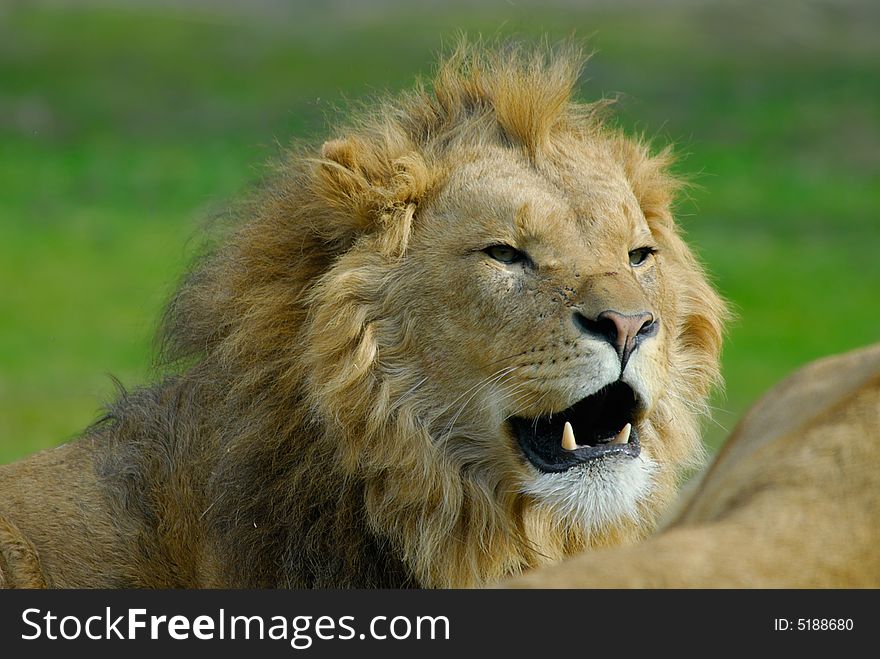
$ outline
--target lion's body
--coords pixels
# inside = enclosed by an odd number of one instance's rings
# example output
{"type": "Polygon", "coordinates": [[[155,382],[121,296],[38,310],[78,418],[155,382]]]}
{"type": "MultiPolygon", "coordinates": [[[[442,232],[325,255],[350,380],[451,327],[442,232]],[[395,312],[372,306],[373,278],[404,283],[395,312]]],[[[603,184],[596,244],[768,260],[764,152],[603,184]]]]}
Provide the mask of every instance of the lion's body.
{"type": "Polygon", "coordinates": [[[662,531],[635,547],[610,549],[588,554],[523,576],[507,585],[521,587],[674,587],[745,587],[818,588],[880,587],[880,345],[811,363],[768,392],[741,421],[692,494],[684,498],[679,511],[662,531]]]}
{"type": "Polygon", "coordinates": [[[421,89],[385,103],[318,150],[296,152],[243,214],[241,227],[222,247],[199,264],[171,302],[163,326],[163,359],[179,375],[120,397],[105,417],[76,442],[1,469],[0,516],[6,519],[3,572],[9,583],[33,583],[35,564],[54,586],[478,586],[590,549],[636,541],[648,535],[675,492],[678,475],[700,459],[699,418],[717,376],[724,306],[679,235],[670,208],[678,183],[668,172],[669,158],[603,124],[598,107],[571,100],[580,62],[570,54],[481,53],[464,49],[441,66],[430,93],[421,89]],[[580,443],[572,450],[539,442],[538,427],[552,427],[554,416],[604,405],[610,391],[620,397],[614,413],[576,424],[580,443]],[[577,465],[563,472],[540,455],[577,465]],[[622,446],[610,441],[626,428],[622,446]]]}

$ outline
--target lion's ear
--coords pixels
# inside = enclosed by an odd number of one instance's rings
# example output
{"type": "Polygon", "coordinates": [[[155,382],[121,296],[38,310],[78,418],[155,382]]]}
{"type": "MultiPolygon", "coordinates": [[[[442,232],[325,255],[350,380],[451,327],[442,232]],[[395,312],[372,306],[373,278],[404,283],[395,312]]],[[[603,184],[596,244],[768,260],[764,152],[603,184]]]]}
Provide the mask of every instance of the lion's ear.
{"type": "Polygon", "coordinates": [[[687,187],[687,183],[671,172],[674,156],[671,147],[664,148],[658,153],[652,155],[649,143],[628,138],[621,135],[614,139],[611,144],[613,151],[623,166],[633,191],[652,231],[671,229],[673,223],[671,207],[677,193],[687,187]]]}
{"type": "Polygon", "coordinates": [[[326,160],[332,161],[346,167],[351,168],[354,166],[355,160],[354,156],[355,146],[351,140],[343,139],[334,139],[324,142],[321,148],[321,156],[326,160]]]}
{"type": "Polygon", "coordinates": [[[344,214],[352,229],[359,231],[377,231],[383,234],[382,244],[387,246],[387,251],[399,253],[405,249],[413,214],[430,186],[430,173],[423,157],[411,145],[387,137],[383,144],[369,144],[356,138],[332,139],[322,145],[318,176],[319,193],[327,203],[344,214]]]}
{"type": "Polygon", "coordinates": [[[377,204],[374,184],[364,166],[368,150],[358,140],[346,138],[329,140],[322,145],[315,182],[319,196],[351,223],[356,230],[369,230],[377,204]]]}

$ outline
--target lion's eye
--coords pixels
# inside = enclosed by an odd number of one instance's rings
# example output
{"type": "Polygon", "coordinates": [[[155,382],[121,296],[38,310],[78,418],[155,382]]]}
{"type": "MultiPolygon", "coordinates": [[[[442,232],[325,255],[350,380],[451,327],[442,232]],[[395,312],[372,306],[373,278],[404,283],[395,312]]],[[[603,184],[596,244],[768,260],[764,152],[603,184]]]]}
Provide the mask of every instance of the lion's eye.
{"type": "Polygon", "coordinates": [[[509,264],[526,261],[528,257],[522,252],[508,245],[502,244],[498,244],[486,248],[484,252],[495,260],[505,264],[509,264]]]}
{"type": "Polygon", "coordinates": [[[651,247],[641,247],[633,250],[629,252],[629,260],[632,267],[637,267],[643,264],[648,260],[649,256],[657,251],[651,247]]]}

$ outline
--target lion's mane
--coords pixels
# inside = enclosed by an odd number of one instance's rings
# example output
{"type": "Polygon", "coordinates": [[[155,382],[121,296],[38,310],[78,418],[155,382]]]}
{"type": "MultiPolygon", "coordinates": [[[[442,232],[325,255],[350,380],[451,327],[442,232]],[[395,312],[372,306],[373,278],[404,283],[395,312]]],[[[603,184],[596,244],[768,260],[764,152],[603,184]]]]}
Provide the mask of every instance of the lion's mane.
{"type": "MultiPolygon", "coordinates": [[[[182,581],[217,572],[219,582],[242,586],[476,586],[584,549],[588,541],[557,524],[547,510],[527,509],[521,494],[500,489],[489,464],[462,470],[436,441],[437,389],[407,358],[413,341],[406,300],[395,297],[395,264],[404,257],[420,208],[440,188],[460,145],[485,144],[520,150],[535,162],[560,139],[600,139],[622,164],[651,229],[667,256],[667,275],[675,288],[674,378],[650,419],[664,440],[653,448],[658,462],[672,467],[658,476],[656,509],[672,495],[678,470],[699,455],[698,418],[710,389],[717,381],[724,308],[678,234],[669,207],[681,183],[668,171],[670,153],[652,154],[644,141],[628,138],[602,120],[604,103],[584,104],[572,99],[582,60],[574,48],[563,48],[553,53],[462,46],[442,63],[431,84],[383,101],[334,132],[340,138],[315,147],[295,147],[272,178],[241,211],[241,224],[231,237],[194,267],[169,305],[162,329],[162,361],[180,372],[159,385],[122,396],[105,419],[120,439],[100,467],[131,513],[154,521],[171,541],[143,540],[143,556],[166,556],[170,572],[176,573],[174,553],[192,551],[198,558],[182,581]],[[157,482],[174,482],[187,500],[172,500],[157,482]]],[[[589,542],[608,545],[651,530],[610,530],[589,542]]]]}

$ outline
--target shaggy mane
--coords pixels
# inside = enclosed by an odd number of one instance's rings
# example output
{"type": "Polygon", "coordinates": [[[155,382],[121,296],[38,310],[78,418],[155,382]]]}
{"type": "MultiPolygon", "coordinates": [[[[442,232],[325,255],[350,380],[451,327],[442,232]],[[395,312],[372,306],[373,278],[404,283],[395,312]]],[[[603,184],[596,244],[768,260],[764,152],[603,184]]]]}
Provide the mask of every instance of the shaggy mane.
{"type": "MultiPolygon", "coordinates": [[[[295,146],[268,185],[243,209],[241,224],[228,241],[194,268],[169,304],[161,331],[162,361],[187,367],[163,385],[178,392],[173,416],[167,420],[180,446],[165,451],[188,452],[202,460],[209,476],[205,484],[192,483],[199,516],[219,533],[231,583],[246,586],[475,586],[547,561],[526,538],[545,537],[555,556],[583,549],[583,540],[559,530],[552,521],[524,515],[515,496],[491,491],[491,475],[481,480],[463,477],[431,437],[432,400],[419,389],[421,374],[400,366],[411,342],[405,315],[388,307],[383,288],[390,267],[403,256],[421,204],[430,200],[447,177],[449,164],[462,149],[498,146],[517,149],[538,166],[567,140],[601,139],[624,167],[651,226],[680,260],[678,276],[686,291],[679,312],[680,397],[699,401],[719,379],[717,367],[724,307],[677,236],[669,207],[679,182],[668,173],[669,153],[652,156],[646,144],[623,136],[602,124],[604,102],[585,104],[572,99],[583,59],[577,47],[489,50],[464,44],[443,61],[430,84],[381,102],[377,109],[331,131],[335,138],[319,146],[295,146]],[[380,345],[378,336],[396,336],[394,345],[380,345]]],[[[680,425],[684,439],[676,459],[681,463],[699,450],[696,420],[680,425]]],[[[669,399],[665,422],[678,424],[681,404],[669,399]]],[[[147,490],[140,505],[166,506],[147,490]]],[[[596,545],[618,542],[616,531],[596,541],[596,545]]],[[[182,478],[168,462],[168,478],[182,478]]]]}

